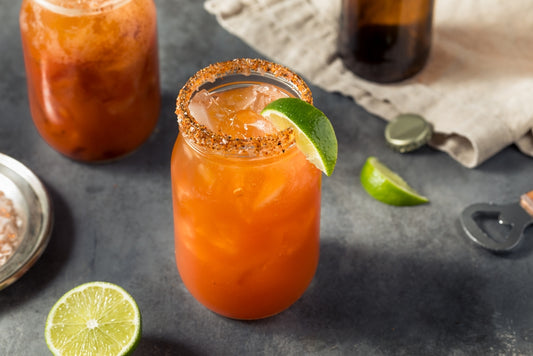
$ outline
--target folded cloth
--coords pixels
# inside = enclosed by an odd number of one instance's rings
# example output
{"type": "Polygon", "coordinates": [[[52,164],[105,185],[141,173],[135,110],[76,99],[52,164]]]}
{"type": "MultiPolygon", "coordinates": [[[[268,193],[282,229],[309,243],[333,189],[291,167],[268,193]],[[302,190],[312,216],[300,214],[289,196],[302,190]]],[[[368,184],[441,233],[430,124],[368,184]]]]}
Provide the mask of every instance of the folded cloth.
{"type": "Polygon", "coordinates": [[[368,111],[388,121],[400,113],[418,113],[432,123],[435,132],[429,144],[447,153],[466,167],[475,167],[504,148],[514,143],[525,154],[533,156],[533,34],[533,0],[452,0],[436,1],[434,17],[433,46],[426,67],[415,77],[396,84],[376,84],[358,78],[344,67],[337,50],[340,7],[340,0],[207,0],[204,4],[206,10],[215,15],[221,26],[270,59],[285,65],[299,73],[310,82],[328,91],[341,93],[352,98],[368,111]]]}

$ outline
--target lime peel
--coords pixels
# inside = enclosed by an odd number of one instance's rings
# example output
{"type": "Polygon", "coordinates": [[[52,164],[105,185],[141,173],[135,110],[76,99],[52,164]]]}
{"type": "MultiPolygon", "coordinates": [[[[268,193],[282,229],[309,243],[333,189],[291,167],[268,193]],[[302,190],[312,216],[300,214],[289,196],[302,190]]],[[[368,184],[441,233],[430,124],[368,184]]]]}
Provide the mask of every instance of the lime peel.
{"type": "Polygon", "coordinates": [[[261,114],[275,126],[279,130],[283,130],[290,127],[294,130],[296,143],[297,147],[303,152],[307,159],[328,176],[332,174],[337,160],[338,145],[334,130],[330,121],[323,112],[307,102],[297,98],[281,98],[270,103],[262,110],[261,114]]]}
{"type": "Polygon", "coordinates": [[[428,198],[420,194],[415,190],[409,186],[407,182],[395,172],[390,169],[381,162],[375,157],[371,156],[366,161],[362,168],[360,175],[360,180],[363,187],[370,196],[386,204],[398,206],[413,206],[429,202],[428,198]]]}
{"type": "Polygon", "coordinates": [[[65,293],[55,304],[50,311],[46,320],[45,335],[47,346],[54,355],[76,355],[80,354],[93,355],[128,355],[136,348],[141,336],[141,315],[138,307],[133,297],[122,288],[114,284],[106,282],[90,282],[78,286],[65,293]]]}

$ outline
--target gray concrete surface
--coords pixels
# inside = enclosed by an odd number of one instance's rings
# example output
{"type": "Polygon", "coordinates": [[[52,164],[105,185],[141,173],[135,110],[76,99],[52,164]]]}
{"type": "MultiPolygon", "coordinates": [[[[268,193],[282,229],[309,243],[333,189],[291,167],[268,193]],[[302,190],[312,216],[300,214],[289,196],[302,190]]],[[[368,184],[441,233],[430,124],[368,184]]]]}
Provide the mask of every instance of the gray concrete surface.
{"type": "Polygon", "coordinates": [[[272,318],[253,322],[233,321],[213,314],[198,304],[185,289],[175,268],[169,175],[169,158],[178,129],[173,111],[177,91],[195,71],[212,62],[246,56],[261,56],[238,39],[225,32],[203,8],[201,1],[157,0],[163,103],[158,125],[148,142],[135,153],[113,164],[88,165],[70,161],[49,148],[34,128],[29,112],[18,24],[19,1],[0,1],[0,49],[0,151],[26,164],[45,182],[54,202],[56,222],[50,244],[41,259],[18,281],[0,293],[0,355],[48,355],[43,333],[47,313],[57,299],[73,286],[96,279],[120,284],[134,296],[142,310],[144,333],[135,355],[533,355],[533,228],[528,231],[529,240],[512,254],[496,255],[471,245],[459,231],[458,215],[465,206],[478,201],[512,201],[533,187],[533,161],[511,146],[476,169],[466,169],[444,154],[427,147],[405,156],[390,150],[382,139],[385,122],[365,112],[349,99],[312,87],[316,103],[332,120],[339,139],[339,163],[332,177],[324,178],[320,261],[316,277],[305,295],[288,310],[272,318]],[[409,208],[390,207],[371,199],[361,188],[357,174],[368,155],[376,155],[432,201],[427,205],[409,208]]]}

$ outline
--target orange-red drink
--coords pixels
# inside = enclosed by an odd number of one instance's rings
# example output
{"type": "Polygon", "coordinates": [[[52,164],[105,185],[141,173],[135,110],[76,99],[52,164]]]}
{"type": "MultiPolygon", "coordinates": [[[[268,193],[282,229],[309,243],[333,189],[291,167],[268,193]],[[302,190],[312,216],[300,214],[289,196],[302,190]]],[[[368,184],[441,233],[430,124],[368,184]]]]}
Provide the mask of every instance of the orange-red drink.
{"type": "Polygon", "coordinates": [[[196,73],[181,90],[177,100],[177,111],[180,131],[173,150],[171,165],[175,234],[175,251],[178,270],[185,285],[194,297],[212,311],[231,318],[244,319],[256,319],[271,316],[289,307],[303,294],[314,276],[319,256],[320,204],[321,172],[307,160],[294,143],[294,134],[290,129],[278,132],[259,113],[268,102],[280,97],[295,96],[312,103],[311,91],[298,76],[282,66],[260,60],[241,59],[212,65],[196,73]]]}
{"type": "Polygon", "coordinates": [[[33,120],[40,134],[49,145],[65,155],[77,160],[88,161],[105,161],[121,157],[141,145],[150,135],[157,122],[160,105],[160,95],[157,45],[156,8],[152,0],[23,0],[20,15],[20,26],[26,71],[30,107],[33,120]]]}

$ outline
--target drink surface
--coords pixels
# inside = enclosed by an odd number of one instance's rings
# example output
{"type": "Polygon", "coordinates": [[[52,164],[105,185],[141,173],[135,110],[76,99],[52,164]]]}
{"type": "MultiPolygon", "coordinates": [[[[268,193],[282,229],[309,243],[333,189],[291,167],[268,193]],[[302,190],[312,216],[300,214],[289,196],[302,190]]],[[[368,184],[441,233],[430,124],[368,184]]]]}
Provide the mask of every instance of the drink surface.
{"type": "Polygon", "coordinates": [[[262,136],[276,132],[274,126],[261,115],[259,113],[268,103],[279,98],[290,96],[275,86],[268,84],[264,84],[260,85],[256,84],[219,92],[211,93],[205,90],[199,91],[192,99],[189,106],[191,113],[198,122],[204,125],[212,131],[222,133],[234,137],[245,138],[255,136],[262,136]]]}
{"type": "MultiPolygon", "coordinates": [[[[196,299],[213,311],[232,318],[243,319],[255,319],[270,316],[287,308],[301,296],[313,278],[318,263],[320,219],[320,186],[321,174],[294,145],[286,153],[265,157],[239,157],[220,155],[193,148],[180,133],[174,147],[171,164],[177,265],[183,282],[196,299]]],[[[261,136],[273,132],[274,128],[258,113],[269,101],[288,95],[275,87],[261,85],[221,91],[213,95],[200,91],[192,101],[190,108],[200,122],[213,130],[240,137],[255,135],[261,136]]]]}
{"type": "Polygon", "coordinates": [[[60,152],[72,158],[87,161],[103,161],[119,157],[133,150],[146,140],[157,122],[160,100],[157,48],[156,10],[152,0],[129,1],[125,0],[113,1],[94,0],[90,1],[24,0],[20,11],[20,27],[26,68],[29,100],[33,120],[39,132],[46,142],[60,152]]]}

